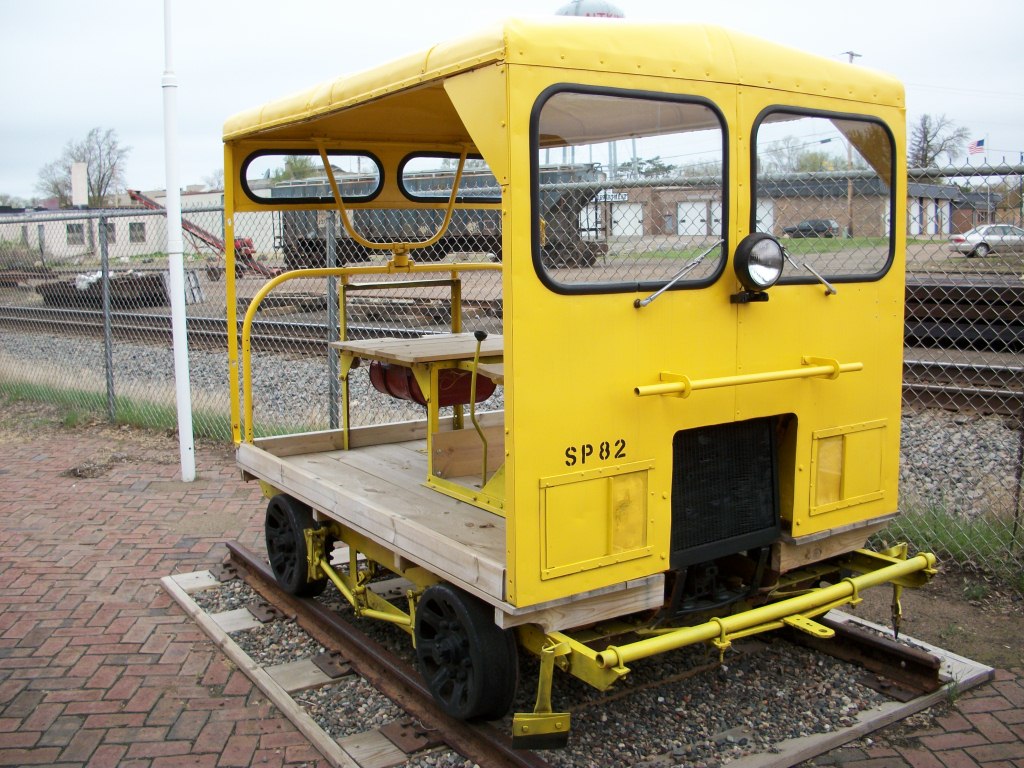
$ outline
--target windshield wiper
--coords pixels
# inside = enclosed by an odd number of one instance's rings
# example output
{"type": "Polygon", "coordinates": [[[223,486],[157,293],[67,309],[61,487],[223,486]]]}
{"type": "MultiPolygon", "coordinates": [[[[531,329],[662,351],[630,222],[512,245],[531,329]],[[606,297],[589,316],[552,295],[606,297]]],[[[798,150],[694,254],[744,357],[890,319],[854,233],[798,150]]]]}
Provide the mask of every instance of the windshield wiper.
{"type": "Polygon", "coordinates": [[[706,250],[685,265],[663,286],[645,299],[634,299],[634,307],[638,309],[645,307],[655,300],[659,296],[674,285],[686,275],[700,264],[714,249],[720,246],[724,243],[724,239],[719,239],[706,250]]]}
{"type": "Polygon", "coordinates": [[[791,256],[785,246],[782,246],[782,252],[785,259],[799,269],[804,269],[811,273],[826,289],[826,295],[836,295],[837,291],[833,285],[828,281],[812,267],[808,263],[801,264],[795,261],[791,256]]]}

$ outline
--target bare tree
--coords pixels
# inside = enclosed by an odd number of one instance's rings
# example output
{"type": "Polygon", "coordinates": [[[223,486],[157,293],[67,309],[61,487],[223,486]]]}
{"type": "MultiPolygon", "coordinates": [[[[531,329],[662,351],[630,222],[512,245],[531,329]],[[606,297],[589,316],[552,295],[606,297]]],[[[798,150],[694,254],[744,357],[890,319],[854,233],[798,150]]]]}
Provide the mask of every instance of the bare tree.
{"type": "Polygon", "coordinates": [[[224,191],[224,172],[223,168],[217,168],[204,178],[203,181],[208,191],[224,191]]]}
{"type": "Polygon", "coordinates": [[[65,206],[71,204],[71,170],[74,163],[86,163],[88,167],[88,202],[91,207],[101,207],[106,203],[108,196],[124,188],[124,174],[127,157],[132,148],[120,146],[116,132],[112,129],[103,130],[97,127],[90,130],[81,142],[69,141],[58,159],[44,166],[40,171],[36,189],[45,196],[56,197],[61,205],[65,206]]]}
{"type": "Polygon", "coordinates": [[[22,198],[6,193],[0,193],[0,207],[22,208],[29,204],[28,202],[22,198]]]}
{"type": "Polygon", "coordinates": [[[969,129],[958,125],[944,115],[935,116],[924,113],[911,127],[908,157],[908,166],[915,168],[937,167],[939,159],[944,157],[947,163],[954,161],[960,156],[970,134],[969,129]]]}

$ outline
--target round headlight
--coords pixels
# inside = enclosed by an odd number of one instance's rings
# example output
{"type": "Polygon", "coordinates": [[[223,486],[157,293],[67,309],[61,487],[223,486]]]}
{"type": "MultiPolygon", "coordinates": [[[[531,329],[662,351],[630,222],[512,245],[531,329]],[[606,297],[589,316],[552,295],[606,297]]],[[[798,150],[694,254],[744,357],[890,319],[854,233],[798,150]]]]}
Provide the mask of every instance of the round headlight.
{"type": "Polygon", "coordinates": [[[784,260],[782,245],[772,236],[764,233],[751,233],[742,240],[737,247],[734,258],[734,268],[738,279],[747,290],[761,292],[773,286],[782,275],[784,260]]]}

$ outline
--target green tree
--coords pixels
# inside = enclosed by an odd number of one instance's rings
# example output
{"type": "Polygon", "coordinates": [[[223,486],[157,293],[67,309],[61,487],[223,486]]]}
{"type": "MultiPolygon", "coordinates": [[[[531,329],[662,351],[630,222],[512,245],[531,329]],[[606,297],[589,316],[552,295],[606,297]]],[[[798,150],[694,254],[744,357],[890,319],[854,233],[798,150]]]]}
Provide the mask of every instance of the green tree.
{"type": "Polygon", "coordinates": [[[108,197],[124,189],[125,168],[131,147],[121,147],[114,129],[92,128],[81,142],[69,141],[58,159],[44,166],[40,171],[36,189],[45,197],[56,197],[62,206],[70,205],[72,200],[71,177],[74,163],[85,163],[87,167],[88,203],[90,207],[102,207],[108,202],[108,197]]]}
{"type": "Polygon", "coordinates": [[[659,178],[668,177],[675,174],[678,170],[677,166],[665,162],[658,156],[648,159],[640,159],[638,164],[639,168],[639,174],[645,178],[659,178]]]}
{"type": "Polygon", "coordinates": [[[288,180],[299,180],[308,178],[322,172],[320,162],[314,162],[313,157],[306,155],[285,155],[282,166],[273,172],[272,179],[276,182],[288,180]]]}

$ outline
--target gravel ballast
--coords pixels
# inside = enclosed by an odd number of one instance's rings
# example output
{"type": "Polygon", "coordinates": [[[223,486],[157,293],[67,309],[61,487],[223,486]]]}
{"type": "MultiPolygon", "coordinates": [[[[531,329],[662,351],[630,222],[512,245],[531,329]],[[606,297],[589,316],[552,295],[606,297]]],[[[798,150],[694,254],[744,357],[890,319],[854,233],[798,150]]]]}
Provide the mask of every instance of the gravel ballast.
{"type": "MultiPolygon", "coordinates": [[[[544,759],[557,768],[621,766],[712,768],[750,754],[770,754],[786,739],[833,732],[854,725],[858,715],[887,699],[858,683],[855,668],[769,635],[736,643],[719,665],[716,653],[701,646],[683,649],[634,663],[632,673],[615,685],[611,698],[565,674],[556,672],[553,695],[554,708],[574,711],[572,734],[568,748],[544,752],[544,759]]],[[[295,694],[293,698],[324,731],[337,740],[377,728],[402,717],[401,709],[357,676],[348,676],[332,683],[295,694]]],[[[230,637],[264,668],[314,655],[324,650],[291,621],[283,618],[256,629],[233,632],[230,637]]],[[[230,611],[260,602],[259,596],[242,581],[232,581],[191,595],[206,612],[230,611]]],[[[382,622],[358,620],[358,628],[411,661],[413,654],[407,634],[382,622]]],[[[537,663],[525,654],[521,656],[520,686],[513,710],[531,711],[535,692],[537,663]]],[[[457,753],[443,750],[417,756],[405,764],[410,768],[470,768],[473,763],[457,753]]],[[[329,586],[321,601],[352,615],[329,586]]],[[[495,727],[511,732],[510,714],[495,727]]]]}
{"type": "MultiPolygon", "coordinates": [[[[919,508],[940,507],[971,518],[989,510],[1002,511],[1012,506],[1021,436],[1011,419],[928,409],[907,408],[903,413],[900,472],[902,503],[919,508]]],[[[288,425],[300,430],[327,427],[329,378],[325,348],[310,348],[310,356],[255,354],[253,362],[256,425],[288,425]]],[[[102,341],[85,338],[6,332],[0,356],[0,370],[9,369],[11,381],[24,377],[34,381],[44,374],[52,382],[66,382],[67,387],[104,386],[104,353],[102,341]]],[[[173,351],[162,347],[118,341],[113,348],[115,393],[138,400],[156,398],[164,405],[174,405],[173,351]]],[[[195,349],[190,350],[190,373],[194,410],[227,411],[228,373],[224,352],[195,349]]],[[[365,366],[353,370],[351,389],[353,425],[422,418],[424,410],[413,404],[394,401],[370,389],[365,366]]],[[[502,408],[502,388],[479,409],[484,411],[502,408]]]]}

